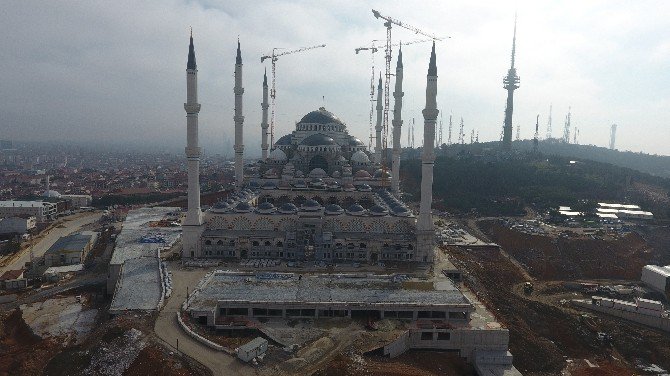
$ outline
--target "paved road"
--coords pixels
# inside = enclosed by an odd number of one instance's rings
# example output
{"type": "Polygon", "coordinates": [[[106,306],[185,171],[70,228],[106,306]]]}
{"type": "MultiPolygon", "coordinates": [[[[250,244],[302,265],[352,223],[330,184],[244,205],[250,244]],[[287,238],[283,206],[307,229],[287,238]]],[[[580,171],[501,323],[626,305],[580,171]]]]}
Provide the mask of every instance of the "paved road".
{"type": "MultiPolygon", "coordinates": [[[[60,228],[57,226],[51,229],[46,233],[42,233],[41,237],[33,246],[33,253],[35,258],[41,257],[60,237],[65,236],[80,230],[84,226],[97,221],[101,216],[102,212],[95,212],[91,213],[85,213],[73,216],[65,221],[59,220],[59,224],[64,227],[60,228]]],[[[5,266],[0,268],[0,275],[8,270],[15,270],[23,267],[26,262],[30,261],[30,247],[21,251],[21,256],[16,256],[5,266]]]]}
{"type": "Polygon", "coordinates": [[[184,332],[177,321],[176,315],[186,297],[187,286],[190,292],[200,279],[206,274],[207,270],[200,269],[192,270],[180,270],[178,264],[172,262],[168,267],[173,274],[172,281],[173,291],[171,296],[159,314],[155,324],[154,331],[162,340],[175,348],[178,340],[179,351],[192,358],[211,370],[214,375],[256,375],[255,369],[245,365],[240,361],[226,353],[214,350],[193,339],[184,332]]]}

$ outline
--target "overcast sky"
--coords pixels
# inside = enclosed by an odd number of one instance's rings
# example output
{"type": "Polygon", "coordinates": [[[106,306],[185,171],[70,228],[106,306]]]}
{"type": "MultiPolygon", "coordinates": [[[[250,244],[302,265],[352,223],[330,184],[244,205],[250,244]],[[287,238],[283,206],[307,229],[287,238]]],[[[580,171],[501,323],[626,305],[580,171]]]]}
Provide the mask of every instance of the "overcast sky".
{"type": "MultiPolygon", "coordinates": [[[[371,8],[431,33],[452,38],[437,45],[438,105],[444,116],[444,139],[446,143],[448,115],[454,113],[453,141],[458,136],[457,124],[463,116],[467,138],[474,128],[483,141],[500,139],[506,95],[501,82],[509,67],[514,13],[518,12],[517,51],[516,65],[522,82],[515,94],[514,123],[521,126],[521,138],[533,138],[536,114],[540,115],[540,135],[545,136],[549,106],[553,103],[553,136],[562,136],[564,117],[572,107],[572,124],[580,130],[578,142],[608,146],[610,124],[618,123],[617,149],[670,155],[670,1],[657,1],[213,1],[146,0],[142,1],[62,1],[4,0],[0,6],[0,22],[4,31],[0,44],[0,64],[4,73],[0,89],[0,138],[19,140],[67,140],[153,146],[176,152],[185,145],[185,76],[189,26],[193,27],[199,75],[200,139],[207,153],[231,153],[233,134],[233,75],[237,37],[241,40],[244,65],[245,155],[259,155],[262,75],[268,61],[262,65],[259,58],[276,47],[291,48],[323,44],[327,47],[279,58],[277,65],[277,137],[290,132],[303,115],[323,105],[346,122],[350,133],[368,142],[370,53],[354,54],[354,49],[386,36],[382,22],[372,16],[371,8]]],[[[430,43],[404,47],[404,70],[403,145],[412,118],[416,118],[415,143],[422,139],[422,116],[430,43]]],[[[399,27],[393,28],[393,42],[418,39],[412,33],[399,27]]],[[[384,63],[382,50],[375,57],[377,73],[384,63]]]]}

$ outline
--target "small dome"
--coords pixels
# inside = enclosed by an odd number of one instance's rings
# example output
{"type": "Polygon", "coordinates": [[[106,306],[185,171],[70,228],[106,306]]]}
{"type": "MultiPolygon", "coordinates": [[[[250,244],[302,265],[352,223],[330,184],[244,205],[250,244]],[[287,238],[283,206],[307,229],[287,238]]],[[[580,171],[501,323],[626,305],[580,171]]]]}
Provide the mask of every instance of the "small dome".
{"type": "Polygon", "coordinates": [[[332,175],[333,178],[339,178],[341,175],[340,171],[334,171],[332,175]]]}
{"type": "Polygon", "coordinates": [[[348,183],[343,186],[344,191],[354,191],[357,189],[350,183],[348,183]]]}
{"type": "Polygon", "coordinates": [[[264,202],[260,204],[257,207],[258,212],[263,213],[271,213],[275,211],[276,209],[274,205],[268,202],[264,202]]]}
{"type": "Polygon", "coordinates": [[[338,215],[344,213],[344,211],[339,205],[335,204],[329,204],[325,209],[325,214],[330,215],[338,215]]]}
{"type": "Polygon", "coordinates": [[[411,213],[408,208],[404,207],[406,206],[398,205],[391,210],[393,210],[393,214],[397,216],[409,216],[412,214],[411,213]]]}
{"type": "Polygon", "coordinates": [[[285,161],[287,158],[286,154],[281,150],[277,148],[276,148],[272,150],[269,155],[269,158],[274,161],[285,161]]]}
{"type": "Polygon", "coordinates": [[[250,212],[251,210],[251,206],[246,202],[239,202],[235,207],[235,211],[239,213],[250,212]]]}
{"type": "Polygon", "coordinates": [[[291,134],[289,134],[283,136],[276,141],[275,142],[275,146],[279,145],[280,146],[291,145],[292,138],[291,134]]]}
{"type": "Polygon", "coordinates": [[[52,190],[46,190],[43,194],[42,196],[48,198],[60,198],[61,196],[61,195],[58,191],[52,190]]]}
{"type": "Polygon", "coordinates": [[[371,187],[369,185],[365,184],[361,184],[356,187],[357,189],[358,190],[362,192],[369,192],[371,191],[371,187]]]}
{"type": "Polygon", "coordinates": [[[308,199],[302,204],[301,209],[303,210],[310,211],[314,211],[318,210],[322,207],[321,206],[317,201],[310,199],[308,199]]]}
{"type": "Polygon", "coordinates": [[[297,188],[305,188],[307,187],[307,183],[303,180],[297,180],[293,182],[293,186],[297,188]]]}
{"type": "Polygon", "coordinates": [[[343,125],[345,124],[342,121],[330,112],[325,109],[324,107],[320,107],[317,111],[310,112],[304,116],[298,123],[325,124],[329,124],[333,123],[343,125]]]}
{"type": "Polygon", "coordinates": [[[383,207],[379,205],[375,205],[369,210],[371,214],[381,216],[388,214],[388,211],[383,207]]]}
{"type": "Polygon", "coordinates": [[[363,170],[358,170],[354,175],[355,178],[360,179],[368,179],[372,177],[367,171],[363,170]]]}
{"type": "Polygon", "coordinates": [[[361,205],[357,204],[354,204],[347,208],[347,213],[353,215],[363,215],[365,212],[366,211],[361,205]]]}
{"type": "Polygon", "coordinates": [[[262,175],[267,178],[272,177],[277,177],[277,173],[275,169],[271,168],[272,169],[269,169],[262,175]]]}
{"type": "Polygon", "coordinates": [[[233,205],[236,201],[234,199],[230,198],[226,200],[226,203],[230,205],[233,205]]]}
{"type": "Polygon", "coordinates": [[[374,178],[379,179],[380,179],[384,178],[389,179],[391,178],[391,175],[388,171],[388,170],[381,169],[377,169],[374,174],[374,178]]]}
{"type": "Polygon", "coordinates": [[[226,212],[230,207],[231,206],[227,203],[223,201],[219,201],[212,206],[212,211],[217,212],[226,212]]]}
{"type": "Polygon", "coordinates": [[[368,155],[364,152],[362,151],[358,151],[353,154],[351,158],[351,162],[357,163],[360,164],[366,164],[370,162],[368,155]]]}
{"type": "Polygon", "coordinates": [[[323,169],[319,168],[314,168],[309,174],[310,177],[317,178],[321,178],[327,176],[327,174],[323,169]]]}
{"type": "Polygon", "coordinates": [[[278,210],[279,212],[285,214],[290,214],[294,213],[298,211],[298,209],[294,204],[290,203],[284,203],[278,210]]]}
{"type": "Polygon", "coordinates": [[[365,146],[365,144],[359,139],[353,136],[350,136],[349,141],[349,145],[352,146],[365,146]]]}
{"type": "Polygon", "coordinates": [[[306,146],[323,146],[336,145],[334,139],[321,133],[317,133],[309,136],[303,140],[300,144],[306,146]]]}

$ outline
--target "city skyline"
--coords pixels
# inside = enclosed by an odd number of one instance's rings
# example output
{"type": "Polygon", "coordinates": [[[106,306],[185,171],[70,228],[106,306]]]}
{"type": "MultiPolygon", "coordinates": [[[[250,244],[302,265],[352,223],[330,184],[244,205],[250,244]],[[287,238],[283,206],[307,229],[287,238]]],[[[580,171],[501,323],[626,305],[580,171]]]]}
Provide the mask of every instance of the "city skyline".
{"type": "MultiPolygon", "coordinates": [[[[385,37],[383,23],[372,15],[371,8],[438,35],[452,37],[436,45],[440,75],[438,98],[441,111],[464,117],[469,130],[477,129],[483,141],[498,141],[502,127],[506,94],[501,81],[509,66],[515,10],[518,14],[516,66],[524,84],[515,94],[514,126],[521,124],[521,138],[532,139],[536,115],[540,114],[540,135],[545,133],[549,107],[553,103],[553,136],[561,137],[564,116],[572,107],[572,126],[579,128],[579,143],[608,146],[610,125],[617,122],[617,149],[670,155],[663,141],[670,137],[666,124],[670,111],[670,93],[662,84],[670,54],[670,41],[662,9],[666,3],[620,4],[593,2],[566,5],[555,2],[503,2],[499,4],[424,2],[410,8],[399,2],[342,3],[270,2],[252,6],[204,1],[132,4],[47,4],[17,3],[0,17],[12,36],[0,42],[0,50],[9,74],[1,90],[4,119],[0,126],[3,137],[19,141],[71,141],[134,145],[177,150],[184,147],[184,72],[189,26],[193,27],[198,58],[202,146],[210,153],[224,154],[233,145],[234,70],[236,42],[239,35],[245,67],[244,125],[245,157],[259,156],[263,69],[270,64],[260,64],[260,57],[276,47],[295,48],[325,43],[327,47],[277,60],[277,110],[275,139],[290,132],[303,115],[323,105],[346,122],[350,132],[367,143],[368,133],[370,66],[370,53],[355,54],[353,49],[385,37]]],[[[425,62],[430,52],[429,42],[403,48],[405,98],[402,117],[406,125],[414,118],[421,119],[425,62]]],[[[393,28],[393,43],[418,39],[412,32],[397,27],[393,28]]],[[[383,68],[383,48],[374,59],[377,73],[383,68]]],[[[422,140],[422,131],[417,127],[417,140],[422,140]]]]}

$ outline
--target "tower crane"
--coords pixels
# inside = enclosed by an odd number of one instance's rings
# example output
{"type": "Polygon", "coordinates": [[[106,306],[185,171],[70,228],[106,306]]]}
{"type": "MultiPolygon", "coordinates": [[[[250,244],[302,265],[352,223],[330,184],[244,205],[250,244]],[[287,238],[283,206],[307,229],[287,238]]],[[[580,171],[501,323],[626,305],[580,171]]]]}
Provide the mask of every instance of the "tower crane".
{"type": "MultiPolygon", "coordinates": [[[[371,69],[370,92],[370,98],[371,106],[369,116],[369,130],[370,132],[368,149],[372,151],[374,135],[373,121],[375,108],[375,59],[374,54],[380,50],[375,43],[383,40],[372,40],[369,46],[355,48],[355,53],[358,54],[362,51],[370,51],[371,55],[371,69]]],[[[420,39],[418,40],[411,41],[404,43],[394,44],[391,46],[397,46],[401,44],[405,46],[408,45],[432,41],[432,39],[420,39]]]]}
{"type": "Polygon", "coordinates": [[[309,47],[305,47],[279,53],[275,52],[281,48],[273,48],[271,55],[266,55],[261,57],[261,62],[263,62],[267,59],[271,59],[272,69],[272,85],[270,93],[271,101],[271,111],[270,134],[270,149],[272,149],[274,145],[274,137],[275,111],[276,106],[275,102],[276,94],[276,62],[280,56],[282,56],[301,52],[318,48],[325,47],[325,44],[318,45],[309,47]]]}
{"type": "MultiPolygon", "coordinates": [[[[429,38],[434,41],[439,41],[444,39],[423,31],[415,27],[394,18],[383,15],[379,12],[373,9],[371,10],[375,18],[380,18],[385,21],[384,25],[387,29],[385,65],[384,101],[383,121],[382,149],[385,153],[387,148],[388,124],[389,98],[390,80],[391,72],[390,68],[392,56],[391,29],[394,24],[398,26],[429,38]]],[[[382,161],[386,160],[382,157],[382,161]]]]}

